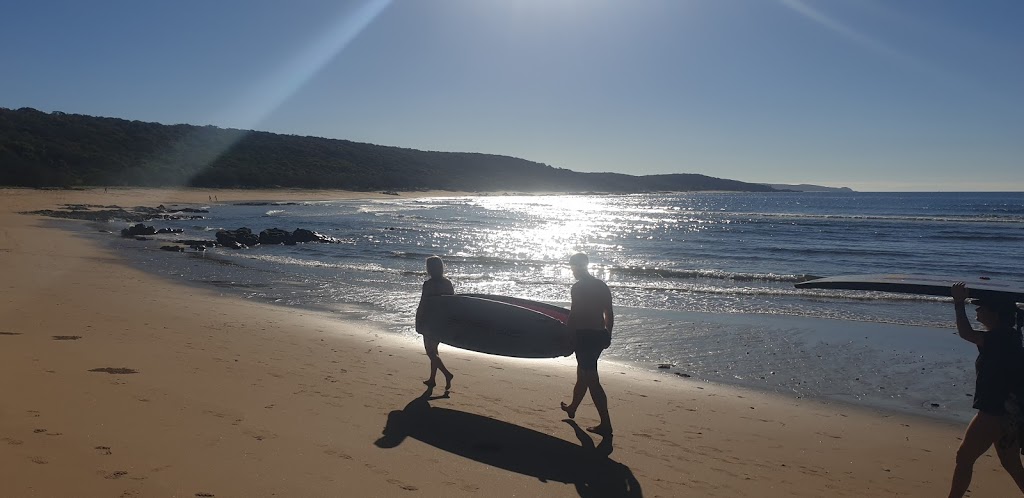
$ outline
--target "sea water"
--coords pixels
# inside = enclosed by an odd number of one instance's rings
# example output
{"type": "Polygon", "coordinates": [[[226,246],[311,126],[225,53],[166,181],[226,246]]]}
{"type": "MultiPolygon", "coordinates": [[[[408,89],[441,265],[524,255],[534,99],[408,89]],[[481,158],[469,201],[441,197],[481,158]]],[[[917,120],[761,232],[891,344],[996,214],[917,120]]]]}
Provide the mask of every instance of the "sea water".
{"type": "Polygon", "coordinates": [[[185,234],[161,236],[151,244],[110,236],[106,238],[132,261],[149,270],[285,306],[325,309],[373,320],[397,335],[414,338],[413,321],[427,256],[441,255],[458,293],[504,294],[567,306],[572,276],[566,264],[569,255],[580,250],[590,254],[592,272],[611,286],[617,316],[613,343],[604,358],[665,372],[668,378],[732,383],[794,395],[840,400],[955,419],[970,416],[975,348],[954,334],[952,306],[948,298],[856,291],[796,289],[793,284],[814,276],[871,273],[978,276],[1024,285],[1024,193],[690,193],[618,195],[492,195],[254,204],[213,203],[204,219],[155,222],[161,227],[184,228],[185,234]],[[201,253],[166,253],[155,248],[171,239],[212,239],[216,229],[310,229],[338,239],[340,243],[262,246],[241,250],[214,248],[201,253]]]}

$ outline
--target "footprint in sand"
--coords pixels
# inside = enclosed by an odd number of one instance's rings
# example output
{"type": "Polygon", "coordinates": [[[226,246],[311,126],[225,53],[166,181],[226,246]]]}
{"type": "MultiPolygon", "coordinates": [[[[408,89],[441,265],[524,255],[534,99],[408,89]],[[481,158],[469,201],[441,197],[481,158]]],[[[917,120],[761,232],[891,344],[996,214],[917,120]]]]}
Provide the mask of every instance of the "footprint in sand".
{"type": "Polygon", "coordinates": [[[72,340],[77,340],[82,338],[81,336],[71,335],[56,335],[51,337],[55,340],[61,341],[72,340]]]}
{"type": "Polygon", "coordinates": [[[119,479],[124,476],[128,474],[128,471],[119,470],[111,472],[103,474],[104,479],[110,479],[114,480],[119,479]]]}
{"type": "Polygon", "coordinates": [[[104,367],[102,368],[96,368],[88,370],[91,372],[101,372],[111,374],[134,374],[139,372],[133,369],[122,367],[104,367]]]}
{"type": "Polygon", "coordinates": [[[98,451],[100,455],[111,455],[112,453],[111,448],[107,446],[96,446],[94,449],[98,451]]]}
{"type": "Polygon", "coordinates": [[[268,439],[276,439],[277,435],[271,432],[260,430],[249,429],[245,429],[241,433],[252,438],[258,441],[262,441],[268,439]]]}
{"type": "Polygon", "coordinates": [[[351,460],[353,457],[347,454],[334,450],[329,449],[324,451],[325,454],[348,460],[351,460]]]}
{"type": "Polygon", "coordinates": [[[10,336],[21,335],[21,333],[12,332],[4,331],[0,331],[0,335],[5,336],[10,336]]]}
{"type": "Polygon", "coordinates": [[[416,486],[408,485],[396,479],[387,479],[386,481],[391,484],[395,485],[406,491],[417,491],[418,489],[416,486]]]}
{"type": "Polygon", "coordinates": [[[211,498],[215,497],[215,495],[211,493],[201,492],[195,493],[194,497],[205,498],[211,498]]]}

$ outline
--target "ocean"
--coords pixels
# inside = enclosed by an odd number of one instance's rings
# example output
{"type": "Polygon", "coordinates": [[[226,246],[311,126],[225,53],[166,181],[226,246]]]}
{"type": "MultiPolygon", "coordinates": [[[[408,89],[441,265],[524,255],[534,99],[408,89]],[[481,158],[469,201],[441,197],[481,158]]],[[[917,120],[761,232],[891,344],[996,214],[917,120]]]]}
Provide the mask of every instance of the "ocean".
{"type": "MultiPolygon", "coordinates": [[[[144,242],[91,232],[140,268],[186,282],[284,306],[328,310],[345,317],[373,321],[394,334],[414,341],[413,319],[428,256],[441,255],[457,292],[512,295],[567,306],[572,277],[566,263],[569,254],[582,250],[590,255],[592,272],[611,286],[617,318],[612,345],[602,358],[662,372],[672,381],[729,383],[795,396],[847,402],[961,421],[971,416],[975,348],[954,334],[952,302],[945,298],[872,292],[796,289],[793,284],[810,277],[870,273],[977,276],[1024,285],[1024,193],[695,193],[612,195],[496,195],[238,204],[210,203],[204,219],[151,222],[158,228],[182,228],[185,234],[155,236],[156,241],[144,242]],[[262,246],[241,250],[219,248],[182,254],[160,251],[159,246],[175,239],[212,239],[217,229],[310,229],[338,239],[341,243],[262,246]]],[[[112,223],[108,230],[117,233],[126,223],[112,223]]]]}

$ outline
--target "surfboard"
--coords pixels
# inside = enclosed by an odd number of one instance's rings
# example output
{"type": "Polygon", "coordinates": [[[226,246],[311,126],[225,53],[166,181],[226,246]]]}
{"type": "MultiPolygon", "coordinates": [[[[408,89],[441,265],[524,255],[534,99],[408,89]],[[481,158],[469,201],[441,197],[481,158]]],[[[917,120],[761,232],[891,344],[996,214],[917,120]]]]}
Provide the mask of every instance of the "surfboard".
{"type": "Polygon", "coordinates": [[[940,296],[951,296],[950,288],[955,282],[964,281],[970,298],[1011,300],[1019,303],[1024,302],[1024,285],[1003,282],[983,276],[978,277],[930,276],[895,274],[869,274],[867,275],[851,275],[822,278],[796,283],[796,288],[811,288],[879,291],[885,292],[918,294],[940,296]]]}
{"type": "Polygon", "coordinates": [[[427,297],[422,303],[421,324],[424,333],[436,338],[442,343],[458,348],[496,355],[526,358],[551,358],[569,355],[573,353],[569,332],[562,320],[550,315],[555,313],[554,308],[563,311],[567,319],[568,310],[543,303],[504,296],[490,296],[510,300],[517,300],[529,307],[489,298],[456,294],[458,295],[427,297]],[[549,315],[531,308],[547,309],[549,315]]]}
{"type": "Polygon", "coordinates": [[[498,301],[523,307],[549,316],[558,320],[563,323],[567,322],[569,314],[569,310],[561,307],[537,301],[514,297],[488,294],[459,294],[464,296],[473,297],[498,301]]]}

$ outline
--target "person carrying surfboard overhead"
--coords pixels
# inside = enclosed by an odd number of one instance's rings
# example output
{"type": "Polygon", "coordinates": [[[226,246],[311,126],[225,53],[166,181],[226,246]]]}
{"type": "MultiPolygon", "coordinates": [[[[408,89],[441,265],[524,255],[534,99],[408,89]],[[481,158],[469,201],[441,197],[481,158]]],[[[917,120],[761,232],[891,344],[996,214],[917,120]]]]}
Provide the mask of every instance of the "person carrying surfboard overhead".
{"type": "Polygon", "coordinates": [[[1024,493],[1024,468],[1021,461],[1021,439],[1024,426],[1020,403],[1024,401],[1022,378],[1024,371],[1024,349],[1022,345],[1021,326],[1022,314],[1014,302],[989,299],[974,300],[977,321],[983,325],[984,331],[974,330],[967,316],[965,305],[969,293],[964,282],[956,282],[951,289],[955,311],[957,331],[962,338],[976,345],[979,352],[976,362],[976,382],[973,407],[979,411],[970,422],[957,452],[949,497],[961,498],[968,489],[972,479],[974,463],[994,444],[1002,467],[1009,473],[1020,490],[1024,493]]]}
{"type": "Polygon", "coordinates": [[[450,390],[452,380],[454,376],[445,366],[438,353],[439,340],[432,335],[430,330],[425,330],[421,321],[425,298],[444,295],[455,295],[454,287],[451,281],[444,276],[444,265],[442,259],[437,256],[432,256],[426,259],[426,269],[430,278],[423,283],[420,301],[417,307],[415,326],[416,330],[422,334],[425,351],[430,361],[430,377],[422,383],[432,388],[436,383],[436,375],[439,369],[446,379],[445,391],[450,390]]]}
{"type": "Polygon", "coordinates": [[[577,409],[588,391],[600,417],[600,424],[586,429],[591,432],[607,436],[613,433],[608,411],[607,396],[600,382],[597,365],[601,352],[610,345],[611,333],[614,323],[611,293],[607,285],[588,272],[589,258],[585,253],[576,253],[570,257],[569,264],[576,280],[571,289],[571,301],[570,312],[566,324],[572,333],[577,361],[577,377],[570,405],[561,401],[561,409],[565,411],[570,419],[574,418],[577,409]]]}

